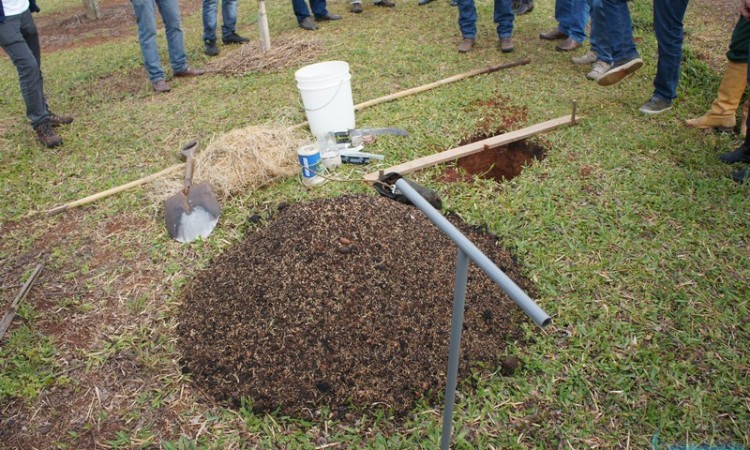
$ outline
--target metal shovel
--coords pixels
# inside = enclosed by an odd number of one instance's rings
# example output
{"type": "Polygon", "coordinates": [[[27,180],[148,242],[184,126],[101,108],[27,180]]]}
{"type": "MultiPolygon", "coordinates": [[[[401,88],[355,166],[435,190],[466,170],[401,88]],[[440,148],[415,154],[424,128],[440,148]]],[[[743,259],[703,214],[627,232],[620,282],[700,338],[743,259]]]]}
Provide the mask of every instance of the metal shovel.
{"type": "Polygon", "coordinates": [[[194,154],[198,147],[197,141],[192,141],[182,146],[181,155],[185,160],[185,173],[183,189],[165,201],[164,213],[166,226],[169,234],[172,238],[180,242],[191,242],[200,237],[205,238],[211,233],[217,224],[221,210],[219,203],[208,182],[201,182],[193,187],[192,180],[194,154]]]}

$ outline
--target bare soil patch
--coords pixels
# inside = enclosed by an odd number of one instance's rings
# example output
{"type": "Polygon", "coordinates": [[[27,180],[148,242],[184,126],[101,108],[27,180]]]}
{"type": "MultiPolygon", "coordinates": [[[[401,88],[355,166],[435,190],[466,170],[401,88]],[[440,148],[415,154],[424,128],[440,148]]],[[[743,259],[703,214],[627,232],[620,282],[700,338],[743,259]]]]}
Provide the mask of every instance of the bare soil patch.
{"type": "MultiPolygon", "coordinates": [[[[283,414],[306,418],[325,406],[339,419],[356,419],[363,410],[390,409],[398,416],[407,413],[421,397],[435,403],[444,387],[453,296],[456,247],[416,208],[381,197],[361,195],[311,201],[286,207],[270,225],[250,233],[244,241],[217,258],[184,290],[184,306],[180,314],[179,341],[186,368],[193,374],[196,384],[217,398],[239,406],[243,397],[251,398],[254,411],[279,411],[283,414]]],[[[465,378],[471,367],[486,373],[496,369],[508,344],[521,338],[524,315],[482,271],[475,266],[470,269],[460,371],[465,378]]],[[[512,256],[498,245],[496,237],[451,218],[460,229],[524,290],[533,289],[512,256]]]]}

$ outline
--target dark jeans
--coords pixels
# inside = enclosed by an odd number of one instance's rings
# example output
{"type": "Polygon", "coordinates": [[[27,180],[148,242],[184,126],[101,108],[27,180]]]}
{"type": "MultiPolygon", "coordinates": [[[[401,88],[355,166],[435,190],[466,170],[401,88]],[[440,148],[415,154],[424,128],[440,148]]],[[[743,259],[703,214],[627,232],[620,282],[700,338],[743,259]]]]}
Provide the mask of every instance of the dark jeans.
{"type": "MultiPolygon", "coordinates": [[[[216,40],[217,14],[218,4],[219,0],[203,0],[203,14],[202,14],[204,30],[203,40],[216,40]]],[[[222,32],[222,37],[225,38],[236,32],[237,10],[237,0],[221,0],[222,20],[223,24],[221,28],[222,32]]]]}
{"type": "MultiPolygon", "coordinates": [[[[310,10],[307,5],[306,0],[292,0],[292,4],[294,12],[297,18],[298,23],[302,21],[306,17],[310,17],[310,10]]],[[[310,5],[312,9],[312,13],[316,16],[324,16],[328,14],[326,7],[326,0],[310,0],[310,5]]]]}
{"type": "Polygon", "coordinates": [[[654,27],[658,45],[658,55],[657,72],[654,81],[654,97],[670,101],[677,97],[676,89],[678,85],[682,55],[683,33],[683,20],[688,4],[688,0],[654,0],[654,27]]]}
{"type": "MultiPolygon", "coordinates": [[[[514,15],[512,11],[512,0],[494,0],[494,6],[493,21],[497,24],[496,31],[499,38],[506,38],[511,37],[514,25],[514,15]]],[[[476,38],[477,30],[476,24],[477,20],[477,14],[474,0],[458,0],[457,4],[459,16],[458,23],[463,38],[476,38]]]]}
{"type": "Polygon", "coordinates": [[[32,125],[34,127],[49,120],[49,114],[43,91],[43,79],[40,67],[40,48],[37,30],[30,11],[26,11],[20,14],[6,17],[4,22],[0,24],[0,44],[12,61],[18,71],[21,93],[26,105],[26,114],[32,125]]]}
{"type": "Polygon", "coordinates": [[[601,37],[600,41],[600,45],[610,49],[612,59],[614,63],[630,60],[639,56],[633,38],[632,23],[629,8],[628,10],[627,0],[602,0],[602,14],[604,18],[604,31],[597,37],[601,37]]]}
{"type": "Polygon", "coordinates": [[[555,17],[558,22],[558,30],[563,32],[578,43],[583,43],[586,38],[586,26],[589,20],[590,6],[589,2],[585,0],[555,0],[555,17]]]}

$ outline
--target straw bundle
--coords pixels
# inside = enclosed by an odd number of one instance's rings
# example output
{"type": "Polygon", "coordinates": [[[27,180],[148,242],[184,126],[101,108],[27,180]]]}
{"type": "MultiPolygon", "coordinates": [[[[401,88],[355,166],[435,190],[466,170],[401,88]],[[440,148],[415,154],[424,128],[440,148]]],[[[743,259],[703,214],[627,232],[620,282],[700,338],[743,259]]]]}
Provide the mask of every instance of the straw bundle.
{"type": "Polygon", "coordinates": [[[229,76],[242,76],[250,73],[275,71],[314,61],[322,51],[322,47],[319,42],[308,40],[277,40],[269,51],[262,52],[258,43],[251,43],[240,46],[237,50],[230,53],[216,62],[211,69],[216,72],[229,76]]]}

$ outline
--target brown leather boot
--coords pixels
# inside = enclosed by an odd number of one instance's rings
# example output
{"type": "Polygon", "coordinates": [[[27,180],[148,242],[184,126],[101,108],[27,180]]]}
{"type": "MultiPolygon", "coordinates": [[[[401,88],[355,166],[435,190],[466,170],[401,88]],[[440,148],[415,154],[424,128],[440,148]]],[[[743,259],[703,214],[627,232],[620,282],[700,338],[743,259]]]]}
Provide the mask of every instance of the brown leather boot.
{"type": "Polygon", "coordinates": [[[458,51],[461,53],[466,53],[470,51],[473,47],[475,43],[475,39],[471,38],[464,38],[461,43],[458,47],[458,51]]]}
{"type": "Polygon", "coordinates": [[[690,119],[685,122],[685,126],[703,129],[713,128],[723,131],[733,131],[736,124],[736,110],[739,105],[743,94],[747,85],[747,63],[738,63],[729,61],[726,67],[718,90],[717,97],[713,102],[710,110],[700,117],[694,119],[690,119]]]}
{"type": "Polygon", "coordinates": [[[52,127],[51,123],[48,121],[38,125],[34,128],[37,134],[39,141],[48,148],[52,148],[62,144],[62,140],[60,136],[56,133],[52,127]]]}

